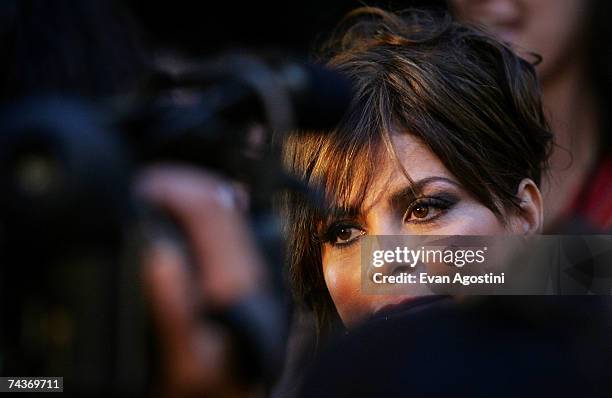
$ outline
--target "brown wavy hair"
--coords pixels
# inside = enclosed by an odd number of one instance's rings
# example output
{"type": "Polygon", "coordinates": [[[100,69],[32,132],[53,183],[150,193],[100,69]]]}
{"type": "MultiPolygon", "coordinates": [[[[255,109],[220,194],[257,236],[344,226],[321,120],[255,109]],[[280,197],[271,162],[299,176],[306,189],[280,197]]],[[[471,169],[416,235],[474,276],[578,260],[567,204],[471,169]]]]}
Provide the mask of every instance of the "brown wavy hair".
{"type": "Polygon", "coordinates": [[[301,194],[289,193],[286,198],[289,273],[295,297],[314,311],[320,335],[325,334],[339,319],[323,278],[320,243],[316,238],[320,226],[334,210],[347,211],[361,206],[381,156],[397,156],[390,140],[391,134],[410,134],[419,138],[474,197],[503,220],[508,211],[520,211],[516,194],[521,179],[530,178],[538,185],[550,151],[552,136],[542,111],[540,89],[533,65],[517,56],[510,48],[477,28],[454,21],[448,15],[413,9],[397,15],[371,6],[353,10],[341,21],[332,37],[319,54],[319,60],[349,78],[354,88],[354,99],[342,122],[331,131],[300,131],[289,135],[284,144],[284,159],[289,170],[306,184],[321,194],[327,204],[317,206],[301,194]]]}

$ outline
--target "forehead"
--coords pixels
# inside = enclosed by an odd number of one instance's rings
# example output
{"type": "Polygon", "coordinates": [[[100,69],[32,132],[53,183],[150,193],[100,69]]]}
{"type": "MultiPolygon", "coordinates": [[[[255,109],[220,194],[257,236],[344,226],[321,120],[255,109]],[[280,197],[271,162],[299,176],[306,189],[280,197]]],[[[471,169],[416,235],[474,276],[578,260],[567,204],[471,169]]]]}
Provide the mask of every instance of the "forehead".
{"type": "Polygon", "coordinates": [[[391,135],[391,141],[394,153],[381,156],[379,167],[374,168],[374,174],[365,196],[362,208],[366,211],[394,192],[405,187],[411,183],[426,178],[435,176],[456,180],[442,162],[427,146],[424,142],[417,137],[410,134],[398,134],[391,135]]]}
{"type": "Polygon", "coordinates": [[[403,168],[409,175],[411,179],[415,181],[433,175],[439,175],[450,176],[450,173],[443,164],[441,160],[433,153],[423,141],[414,135],[406,134],[393,134],[391,140],[398,160],[403,168]]]}

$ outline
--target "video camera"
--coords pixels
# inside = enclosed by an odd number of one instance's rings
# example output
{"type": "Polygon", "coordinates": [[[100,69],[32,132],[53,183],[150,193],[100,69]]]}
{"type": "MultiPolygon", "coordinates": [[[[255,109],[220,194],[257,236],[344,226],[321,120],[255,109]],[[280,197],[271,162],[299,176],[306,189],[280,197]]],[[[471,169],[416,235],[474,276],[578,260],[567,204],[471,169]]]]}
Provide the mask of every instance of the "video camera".
{"type": "Polygon", "coordinates": [[[282,282],[283,245],[271,199],[281,189],[305,189],[282,171],[279,148],[273,137],[292,130],[332,128],[342,116],[351,96],[348,83],[331,71],[315,65],[235,53],[200,62],[184,62],[175,58],[161,61],[139,92],[101,104],[92,104],[81,99],[52,96],[31,98],[5,105],[0,112],[0,233],[0,297],[2,301],[0,336],[0,374],[5,375],[62,375],[73,391],[106,395],[112,393],[147,394],[150,383],[155,352],[142,296],[136,249],[143,234],[141,226],[154,224],[174,239],[180,239],[180,227],[161,211],[139,201],[131,192],[132,178],[147,164],[170,162],[205,168],[249,186],[252,230],[276,281],[275,296],[237,310],[238,314],[224,318],[229,331],[240,341],[244,377],[266,379],[274,376],[281,363],[287,324],[287,301],[282,282]]]}

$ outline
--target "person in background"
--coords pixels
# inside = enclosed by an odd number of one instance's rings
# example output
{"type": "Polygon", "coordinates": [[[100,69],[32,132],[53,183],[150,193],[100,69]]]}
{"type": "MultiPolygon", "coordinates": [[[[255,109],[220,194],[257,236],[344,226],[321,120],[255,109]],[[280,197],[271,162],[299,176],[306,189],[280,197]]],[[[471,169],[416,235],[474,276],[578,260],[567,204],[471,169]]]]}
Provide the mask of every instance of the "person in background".
{"type": "Polygon", "coordinates": [[[605,1],[586,0],[449,0],[449,6],[459,19],[485,26],[502,40],[508,42],[520,53],[527,57],[541,57],[541,62],[537,66],[537,72],[542,85],[544,109],[555,135],[556,145],[551,158],[550,176],[546,179],[543,193],[546,203],[545,216],[545,231],[552,232],[566,229],[607,230],[612,229],[612,158],[610,154],[609,121],[605,119],[609,103],[610,87],[609,49],[610,25],[605,19],[610,15],[610,3],[605,1]]]}

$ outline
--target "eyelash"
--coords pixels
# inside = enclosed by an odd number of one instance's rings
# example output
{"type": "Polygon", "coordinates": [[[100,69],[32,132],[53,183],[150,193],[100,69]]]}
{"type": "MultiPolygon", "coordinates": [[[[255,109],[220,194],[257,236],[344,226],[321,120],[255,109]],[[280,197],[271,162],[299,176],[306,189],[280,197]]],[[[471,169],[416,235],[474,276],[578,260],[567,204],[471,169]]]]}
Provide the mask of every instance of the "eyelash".
{"type": "Polygon", "coordinates": [[[358,237],[354,238],[349,241],[341,243],[337,243],[338,236],[341,229],[346,229],[353,228],[362,232],[359,236],[365,234],[365,230],[359,225],[345,220],[343,221],[338,221],[333,223],[328,227],[325,230],[320,236],[320,241],[324,243],[328,243],[334,247],[339,248],[346,248],[354,244],[358,241],[358,237]]]}
{"type": "Polygon", "coordinates": [[[429,223],[434,221],[441,216],[456,203],[456,200],[450,198],[432,197],[426,197],[424,198],[419,198],[412,202],[404,214],[403,219],[404,222],[412,224],[422,224],[429,223]],[[409,215],[417,208],[421,206],[431,208],[439,210],[439,211],[436,215],[428,217],[418,220],[408,220],[409,215]]]}
{"type": "MultiPolygon", "coordinates": [[[[441,216],[455,204],[456,200],[452,198],[432,197],[425,197],[414,200],[408,207],[402,219],[404,223],[417,224],[422,224],[431,223],[441,216]],[[420,220],[408,220],[409,215],[419,206],[423,206],[440,210],[436,215],[420,220]]],[[[359,224],[345,220],[341,220],[332,223],[329,227],[325,228],[324,232],[318,237],[321,242],[329,244],[336,248],[344,249],[349,247],[358,242],[359,237],[356,237],[346,242],[340,243],[337,242],[338,236],[341,230],[351,228],[357,229],[361,231],[360,236],[365,235],[365,230],[359,224]]]]}

